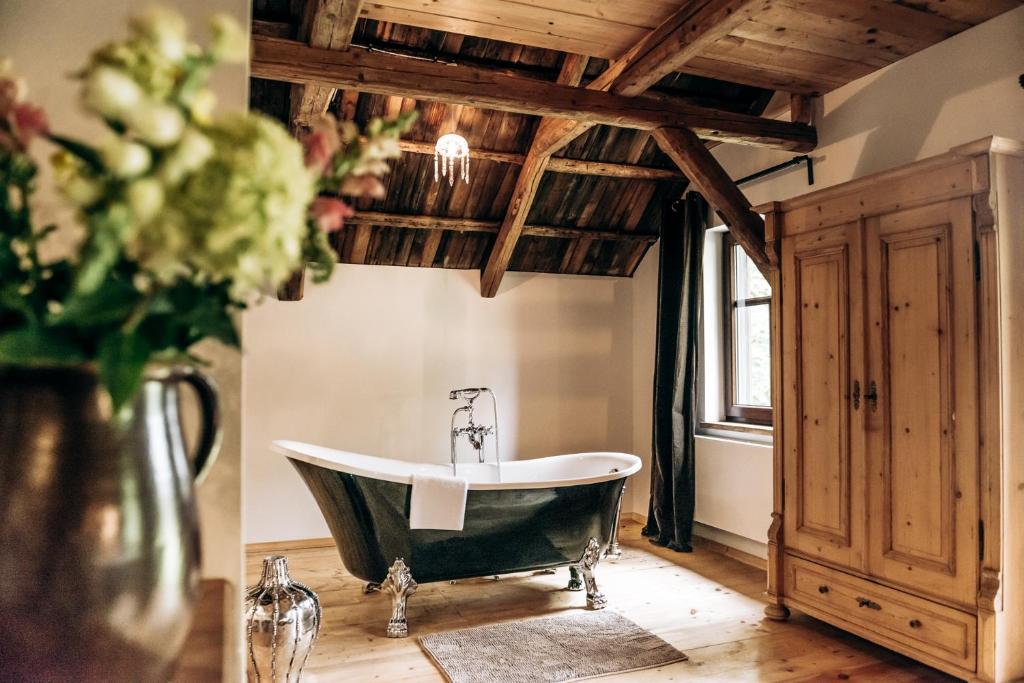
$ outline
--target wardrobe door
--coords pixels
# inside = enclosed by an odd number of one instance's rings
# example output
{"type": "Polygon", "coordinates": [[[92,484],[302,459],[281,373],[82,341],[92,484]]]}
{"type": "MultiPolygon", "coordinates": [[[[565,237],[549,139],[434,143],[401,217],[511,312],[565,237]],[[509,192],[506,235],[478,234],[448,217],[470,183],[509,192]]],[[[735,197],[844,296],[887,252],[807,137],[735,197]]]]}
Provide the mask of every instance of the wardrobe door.
{"type": "Polygon", "coordinates": [[[866,403],[869,452],[870,573],[922,593],[967,606],[976,603],[978,551],[978,481],[977,474],[978,408],[974,252],[971,200],[961,199],[873,218],[866,222],[865,240],[868,292],[869,350],[869,383],[866,403]]]}
{"type": "Polygon", "coordinates": [[[782,240],[783,315],[782,399],[783,403],[784,494],[785,500],[784,534],[786,549],[859,570],[865,567],[864,432],[854,388],[863,383],[862,235],[859,224],[851,224],[782,240]]]}

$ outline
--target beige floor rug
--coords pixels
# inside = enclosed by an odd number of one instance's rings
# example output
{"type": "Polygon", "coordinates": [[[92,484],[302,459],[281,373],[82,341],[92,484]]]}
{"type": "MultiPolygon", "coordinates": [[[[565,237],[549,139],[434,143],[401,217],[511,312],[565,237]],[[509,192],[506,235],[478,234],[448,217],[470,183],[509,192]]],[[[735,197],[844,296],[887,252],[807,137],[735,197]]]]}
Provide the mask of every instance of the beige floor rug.
{"type": "Polygon", "coordinates": [[[452,683],[554,683],[594,678],[610,674],[641,670],[686,660],[685,655],[657,636],[615,612],[576,612],[569,615],[519,621],[434,634],[418,638],[421,645],[452,683]]]}

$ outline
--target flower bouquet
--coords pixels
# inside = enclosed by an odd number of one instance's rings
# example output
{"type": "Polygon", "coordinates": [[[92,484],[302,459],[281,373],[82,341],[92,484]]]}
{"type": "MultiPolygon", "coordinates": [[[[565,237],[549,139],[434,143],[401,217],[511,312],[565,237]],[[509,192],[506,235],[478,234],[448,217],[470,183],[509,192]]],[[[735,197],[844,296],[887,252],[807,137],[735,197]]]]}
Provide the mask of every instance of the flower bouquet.
{"type": "Polygon", "coordinates": [[[128,402],[138,388],[144,366],[153,359],[193,360],[188,351],[199,340],[212,337],[234,347],[240,343],[233,315],[276,287],[305,262],[318,282],[329,278],[335,262],[326,234],[340,228],[353,209],[338,196],[383,195],[380,176],[388,172],[387,159],[399,156],[398,137],[412,122],[415,112],[391,121],[375,120],[361,133],[353,122],[337,122],[325,115],[300,145],[281,124],[259,113],[214,114],[215,96],[207,85],[211,70],[220,62],[246,60],[248,38],[230,16],[216,15],[209,21],[212,36],[206,48],[189,41],[184,18],[168,10],[156,9],[132,21],[130,38],[99,48],[78,75],[84,111],[101,119],[110,133],[96,144],[64,137],[50,130],[45,112],[24,100],[25,88],[6,65],[0,65],[0,364],[42,366],[95,363],[116,407],[128,402]],[[27,150],[37,136],[59,147],[51,162],[60,191],[77,209],[80,227],[71,250],[57,248],[69,240],[66,231],[33,223],[30,205],[38,167],[27,150]]]}
{"type": "Polygon", "coordinates": [[[208,79],[217,63],[246,59],[247,37],[229,16],[213,16],[205,48],[189,40],[184,19],[172,12],[158,9],[131,21],[129,38],[100,47],[77,75],[84,111],[104,123],[105,135],[94,141],[73,139],[51,130],[44,111],[25,100],[25,88],[6,64],[0,64],[0,548],[0,613],[5,614],[1,680],[168,680],[187,633],[198,587],[199,545],[193,486],[218,448],[217,391],[195,368],[194,344],[210,338],[238,347],[237,313],[277,287],[295,270],[309,265],[315,281],[325,281],[335,265],[327,234],[340,228],[353,211],[341,196],[382,196],[389,159],[399,156],[398,135],[412,123],[412,116],[370,122],[365,131],[325,116],[299,144],[280,123],[257,113],[216,114],[208,79]],[[55,183],[74,208],[75,225],[39,225],[31,212],[39,167],[29,151],[43,139],[57,147],[52,159],[55,183]],[[193,460],[187,461],[177,407],[179,384],[190,384],[199,395],[204,419],[193,460]]]}

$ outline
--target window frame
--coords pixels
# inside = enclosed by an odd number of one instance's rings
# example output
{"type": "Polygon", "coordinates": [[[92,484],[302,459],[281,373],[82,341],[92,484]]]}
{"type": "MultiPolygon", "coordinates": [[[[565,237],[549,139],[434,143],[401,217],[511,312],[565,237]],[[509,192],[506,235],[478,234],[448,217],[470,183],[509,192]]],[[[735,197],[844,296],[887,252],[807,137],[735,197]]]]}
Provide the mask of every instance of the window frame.
{"type": "Polygon", "coordinates": [[[728,422],[759,425],[771,427],[773,423],[773,407],[754,406],[737,403],[735,399],[735,384],[734,313],[736,308],[752,306],[767,305],[771,317],[772,297],[756,297],[742,300],[742,306],[735,299],[733,291],[734,275],[736,264],[734,252],[738,242],[726,231],[722,237],[721,287],[723,384],[724,420],[728,422]]]}

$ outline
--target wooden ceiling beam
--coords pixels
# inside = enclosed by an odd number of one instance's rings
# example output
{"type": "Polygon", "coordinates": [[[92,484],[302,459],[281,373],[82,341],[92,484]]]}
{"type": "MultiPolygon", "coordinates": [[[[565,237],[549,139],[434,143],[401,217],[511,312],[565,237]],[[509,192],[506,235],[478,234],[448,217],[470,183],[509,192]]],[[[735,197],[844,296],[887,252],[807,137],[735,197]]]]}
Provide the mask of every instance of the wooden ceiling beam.
{"type": "MultiPolygon", "coordinates": [[[[513,255],[516,245],[521,234],[544,172],[550,163],[550,154],[538,155],[535,150],[536,136],[535,132],[508,205],[506,213],[481,273],[481,296],[490,298],[495,296],[513,255]]],[[[564,59],[557,83],[566,86],[577,86],[582,79],[589,57],[568,53],[564,59]]],[[[541,126],[547,118],[541,120],[541,126]]]]}
{"type": "Polygon", "coordinates": [[[660,127],[687,127],[704,138],[795,151],[809,151],[817,145],[816,131],[810,126],[653,98],[623,96],[596,90],[511,76],[478,67],[444,65],[416,59],[357,49],[342,51],[313,48],[298,42],[262,36],[253,36],[252,76],[260,78],[289,82],[355,89],[366,92],[458,104],[523,114],[566,118],[589,123],[650,130],[660,127]]]}
{"type": "MultiPolygon", "coordinates": [[[[639,165],[552,157],[547,168],[547,172],[647,180],[681,180],[686,177],[676,169],[666,169],[639,165]]],[[[485,160],[518,165],[522,165],[527,155],[518,153],[473,149],[471,151],[471,160],[485,160]]],[[[433,155],[435,151],[434,143],[406,140],[399,140],[399,146],[403,152],[433,155]]]]}
{"type": "MultiPolygon", "coordinates": [[[[308,0],[299,31],[300,37],[306,39],[311,47],[345,51],[351,43],[364,0],[308,0]]],[[[293,127],[298,123],[307,123],[326,113],[334,96],[335,88],[318,84],[307,84],[299,83],[292,86],[290,117],[293,127]]]]}
{"type": "Polygon", "coordinates": [[[695,134],[688,130],[662,128],[654,131],[652,135],[660,147],[679,167],[691,182],[691,187],[700,193],[723,219],[731,235],[766,277],[771,267],[766,249],[764,220],[751,207],[750,203],[712,154],[695,134]]]}
{"type": "MultiPolygon", "coordinates": [[[[763,0],[693,0],[638,42],[587,86],[587,90],[635,98],[697,54],[702,48],[727,34],[735,26],[749,18],[752,8],[763,0]]],[[[495,296],[514,249],[544,171],[549,167],[551,155],[596,123],[579,117],[567,121],[545,117],[538,127],[512,197],[508,212],[481,277],[481,294],[486,297],[495,296]]],[[[710,135],[701,130],[709,139],[718,139],[716,130],[710,135]]]]}
{"type": "MultiPolygon", "coordinates": [[[[412,229],[497,234],[502,221],[481,219],[401,214],[384,212],[360,211],[354,216],[346,219],[346,225],[361,226],[371,226],[412,229]]],[[[533,224],[523,224],[521,235],[550,238],[573,239],[581,238],[622,242],[633,242],[654,243],[659,239],[657,234],[609,230],[598,228],[594,229],[533,224]]]]}

